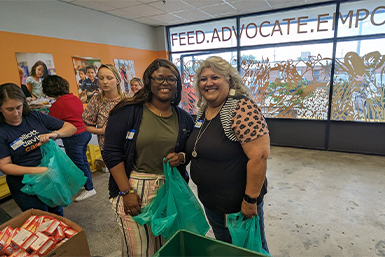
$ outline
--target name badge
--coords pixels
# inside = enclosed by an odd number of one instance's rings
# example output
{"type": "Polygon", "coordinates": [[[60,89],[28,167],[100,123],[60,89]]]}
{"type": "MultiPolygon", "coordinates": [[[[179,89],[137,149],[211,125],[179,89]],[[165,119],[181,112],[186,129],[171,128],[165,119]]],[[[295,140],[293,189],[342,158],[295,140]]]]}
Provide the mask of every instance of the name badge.
{"type": "Polygon", "coordinates": [[[198,128],[198,129],[202,126],[203,122],[203,120],[197,120],[195,124],[194,128],[198,128]]]}
{"type": "Polygon", "coordinates": [[[133,129],[131,130],[130,130],[127,132],[126,139],[131,140],[132,140],[135,134],[135,130],[133,129]]]}
{"type": "Polygon", "coordinates": [[[19,137],[18,139],[17,139],[10,144],[11,147],[14,151],[21,147],[24,143],[19,137]]]}

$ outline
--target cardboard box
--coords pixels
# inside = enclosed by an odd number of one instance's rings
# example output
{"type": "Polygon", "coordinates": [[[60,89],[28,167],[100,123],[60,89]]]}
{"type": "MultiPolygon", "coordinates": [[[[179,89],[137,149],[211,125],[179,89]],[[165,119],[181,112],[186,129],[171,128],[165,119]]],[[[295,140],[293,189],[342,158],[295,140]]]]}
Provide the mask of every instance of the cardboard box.
{"type": "Polygon", "coordinates": [[[31,209],[26,211],[15,217],[7,222],[0,225],[0,231],[9,225],[13,228],[19,228],[27,221],[30,216],[34,215],[41,216],[43,215],[50,216],[69,225],[72,229],[78,232],[78,233],[56,248],[52,250],[43,256],[49,257],[54,256],[90,256],[90,253],[85,231],[84,229],[75,223],[63,217],[57,215],[35,209],[31,209]]]}

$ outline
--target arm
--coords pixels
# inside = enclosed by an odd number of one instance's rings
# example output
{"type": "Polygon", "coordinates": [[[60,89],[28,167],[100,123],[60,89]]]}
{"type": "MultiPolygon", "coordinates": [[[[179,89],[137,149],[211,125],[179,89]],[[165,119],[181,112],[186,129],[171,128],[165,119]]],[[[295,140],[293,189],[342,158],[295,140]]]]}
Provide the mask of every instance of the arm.
{"type": "Polygon", "coordinates": [[[104,126],[101,128],[96,128],[96,126],[86,125],[86,131],[93,134],[99,135],[103,135],[105,134],[105,130],[106,126],[104,126]]]}
{"type": "Polygon", "coordinates": [[[15,176],[21,175],[19,176],[26,174],[36,174],[45,172],[47,169],[47,167],[26,167],[14,164],[13,164],[10,156],[0,159],[0,170],[4,173],[10,175],[17,175],[15,176]]]}
{"type": "MultiPolygon", "coordinates": [[[[110,169],[110,172],[117,184],[120,191],[121,192],[127,191],[127,192],[131,190],[132,188],[129,182],[129,179],[125,171],[125,166],[123,162],[122,162],[110,169]]],[[[136,216],[140,211],[141,207],[141,203],[139,195],[135,192],[136,193],[129,193],[123,196],[123,203],[125,212],[131,214],[132,216],[136,216]]]]}
{"type": "Polygon", "coordinates": [[[39,136],[40,141],[39,146],[49,141],[49,139],[55,139],[63,137],[68,137],[73,135],[77,130],[75,126],[70,123],[66,122],[64,122],[63,127],[58,130],[50,132],[52,133],[43,134],[39,136]]]}
{"type": "Polygon", "coordinates": [[[83,120],[86,125],[86,131],[97,135],[104,135],[105,133],[105,129],[106,125],[101,128],[96,128],[99,110],[98,112],[98,101],[95,95],[90,99],[90,101],[82,115],[83,120]]]}
{"type": "MultiPolygon", "coordinates": [[[[120,192],[130,191],[132,188],[129,182],[129,177],[126,172],[125,162],[126,160],[126,153],[125,146],[127,142],[126,135],[128,130],[134,126],[129,125],[129,120],[135,120],[134,113],[123,110],[119,110],[118,112],[110,116],[107,123],[105,137],[105,145],[103,153],[103,158],[112,176],[118,187],[120,192]]],[[[137,193],[128,193],[122,197],[125,212],[129,213],[133,216],[140,212],[141,205],[140,198],[137,193]]]]}
{"type": "Polygon", "coordinates": [[[26,82],[27,89],[31,92],[32,92],[32,84],[34,80],[32,76],[28,76],[30,77],[27,77],[26,82]]]}
{"type": "Polygon", "coordinates": [[[26,86],[29,91],[31,92],[32,86],[31,84],[26,82],[26,86]]]}
{"type": "MultiPolygon", "coordinates": [[[[260,137],[242,145],[242,147],[249,160],[247,164],[247,177],[245,193],[252,198],[257,198],[259,195],[265,179],[267,166],[267,159],[269,155],[270,151],[270,139],[268,133],[260,137]]],[[[257,204],[250,204],[243,200],[241,210],[244,216],[250,218],[257,215],[257,204]]]]}

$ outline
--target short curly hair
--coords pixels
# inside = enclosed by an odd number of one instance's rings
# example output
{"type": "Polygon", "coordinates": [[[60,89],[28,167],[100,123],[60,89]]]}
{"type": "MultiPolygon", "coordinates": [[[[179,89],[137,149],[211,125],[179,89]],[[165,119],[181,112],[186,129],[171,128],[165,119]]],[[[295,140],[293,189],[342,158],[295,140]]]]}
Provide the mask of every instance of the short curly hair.
{"type": "Polygon", "coordinates": [[[201,78],[201,74],[204,68],[211,68],[215,72],[220,74],[224,76],[229,84],[231,89],[235,89],[235,97],[241,97],[239,96],[249,97],[249,89],[244,83],[240,74],[232,65],[222,58],[217,56],[211,56],[205,60],[200,62],[200,65],[196,72],[195,79],[195,92],[198,98],[197,107],[202,109],[206,105],[206,101],[201,94],[199,88],[199,83],[201,78]]]}
{"type": "Polygon", "coordinates": [[[57,75],[49,75],[42,81],[43,93],[50,97],[56,97],[54,98],[64,95],[69,94],[69,85],[68,81],[61,77],[57,75]]]}

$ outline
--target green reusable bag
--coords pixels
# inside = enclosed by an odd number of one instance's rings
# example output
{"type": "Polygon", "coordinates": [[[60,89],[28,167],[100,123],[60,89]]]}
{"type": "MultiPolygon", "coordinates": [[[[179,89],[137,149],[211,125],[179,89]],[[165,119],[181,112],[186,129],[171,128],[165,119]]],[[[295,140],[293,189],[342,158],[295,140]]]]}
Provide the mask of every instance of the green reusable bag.
{"type": "Polygon", "coordinates": [[[232,239],[232,243],[237,246],[241,247],[260,253],[270,256],[270,254],[263,249],[262,245],[259,222],[259,216],[257,215],[252,218],[248,219],[243,216],[242,212],[237,213],[229,214],[227,220],[228,224],[228,228],[232,239]]]}
{"type": "Polygon", "coordinates": [[[209,226],[206,220],[204,212],[201,206],[193,193],[185,181],[180,174],[177,168],[171,166],[167,163],[163,163],[164,173],[166,178],[165,183],[156,196],[153,201],[142,209],[142,213],[134,218],[140,225],[149,224],[155,236],[161,235],[166,240],[170,239],[178,230],[183,229],[199,234],[204,235],[208,232],[209,226]]]}
{"type": "Polygon", "coordinates": [[[25,174],[22,183],[26,185],[20,190],[29,195],[36,195],[44,203],[51,207],[54,207],[60,205],[64,207],[68,206],[72,200],[72,196],[76,194],[84,185],[87,179],[84,174],[72,161],[66,154],[65,152],[60,149],[54,141],[51,140],[40,147],[42,156],[40,167],[48,167],[46,172],[39,174],[25,174]]]}
{"type": "MultiPolygon", "coordinates": [[[[133,217],[133,219],[141,225],[149,224],[151,226],[153,233],[157,236],[163,232],[166,228],[171,227],[175,220],[176,213],[171,214],[163,213],[161,212],[167,209],[168,200],[170,196],[169,191],[169,183],[166,182],[159,190],[155,198],[148,204],[142,209],[141,214],[133,217]],[[156,219],[154,218],[156,215],[156,219]]],[[[174,210],[176,208],[171,208],[174,210]]]]}

